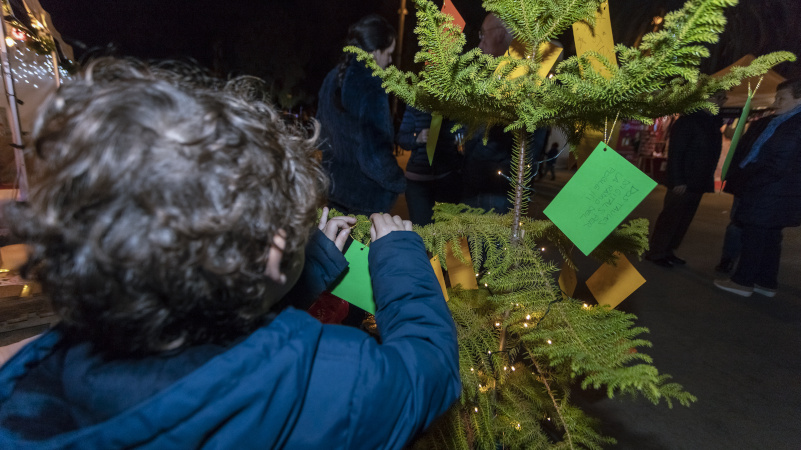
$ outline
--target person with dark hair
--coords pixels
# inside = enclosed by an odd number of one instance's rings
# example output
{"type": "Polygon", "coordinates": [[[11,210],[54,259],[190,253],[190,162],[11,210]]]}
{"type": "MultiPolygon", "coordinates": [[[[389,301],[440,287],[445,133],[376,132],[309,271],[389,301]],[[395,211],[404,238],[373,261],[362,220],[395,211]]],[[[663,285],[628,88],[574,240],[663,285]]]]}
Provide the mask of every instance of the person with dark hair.
{"type": "Polygon", "coordinates": [[[718,279],[713,282],[718,288],[744,297],[750,297],[754,292],[767,297],[773,297],[777,294],[783,228],[801,226],[801,79],[790,79],[778,85],[773,107],[775,115],[765,124],[763,129],[739,163],[730,165],[729,182],[735,182],[736,189],[733,193],[739,201],[732,220],[741,228],[741,248],[740,257],[733,275],[728,279],[718,279]]]}
{"type": "MultiPolygon", "coordinates": [[[[406,185],[404,175],[394,156],[394,128],[392,123],[387,94],[381,86],[381,82],[363,62],[358,61],[353,53],[344,52],[340,63],[328,73],[319,92],[318,117],[321,127],[323,166],[331,179],[329,194],[329,205],[344,213],[353,214],[368,214],[374,211],[389,212],[400,193],[404,192],[406,185]]],[[[385,68],[390,64],[395,47],[395,30],[385,19],[377,15],[370,15],[353,24],[349,29],[346,44],[357,47],[371,54],[380,67],[385,68]]]]}
{"type": "MultiPolygon", "coordinates": [[[[644,258],[658,265],[669,268],[676,264],[683,264],[687,262],[675,255],[674,251],[679,247],[691,224],[704,193],[714,192],[714,174],[720,157],[722,141],[722,118],[705,110],[700,110],[678,118],[671,128],[670,133],[667,166],[666,192],[663,209],[656,220],[650,242],[650,249],[644,258]]],[[[714,94],[709,100],[719,106],[723,105],[727,98],[725,92],[721,91],[714,94]]]]}
{"type": "Polygon", "coordinates": [[[405,174],[407,179],[406,198],[410,219],[415,224],[423,226],[433,222],[432,216],[435,203],[459,203],[462,188],[461,175],[461,155],[458,147],[457,134],[451,131],[455,123],[443,118],[437,139],[433,160],[430,164],[427,149],[432,117],[430,113],[418,110],[411,106],[407,106],[395,141],[403,148],[411,151],[405,174]]]}
{"type": "Polygon", "coordinates": [[[21,349],[0,370],[0,448],[401,448],[449,407],[460,392],[456,331],[420,237],[411,231],[411,223],[386,214],[373,214],[369,263],[381,341],[353,328],[322,324],[305,312],[286,306],[287,295],[318,295],[348,267],[341,251],[355,218],[322,216],[315,231],[316,208],[324,199],[326,181],[313,156],[315,141],[286,126],[274,109],[254,96],[251,82],[197,83],[163,69],[119,60],[99,60],[76,79],[66,82],[39,111],[31,146],[34,168],[29,203],[8,205],[5,216],[13,233],[31,248],[23,274],[39,282],[62,322],[21,349]]]}

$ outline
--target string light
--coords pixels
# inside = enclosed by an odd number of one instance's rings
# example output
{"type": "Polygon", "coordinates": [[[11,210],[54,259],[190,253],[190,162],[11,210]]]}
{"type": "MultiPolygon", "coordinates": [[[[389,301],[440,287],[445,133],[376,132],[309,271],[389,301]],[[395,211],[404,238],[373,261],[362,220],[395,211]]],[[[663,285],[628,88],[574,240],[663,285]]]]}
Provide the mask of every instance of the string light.
{"type": "MultiPolygon", "coordinates": [[[[12,74],[18,83],[25,83],[31,85],[36,88],[41,84],[54,80],[52,69],[53,65],[52,55],[40,55],[33,51],[26,45],[15,46],[15,51],[10,51],[8,55],[13,58],[9,61],[12,68],[12,74]]],[[[59,72],[62,79],[66,79],[70,78],[69,73],[61,67],[59,67],[59,72]]],[[[7,37],[7,45],[10,38],[11,37],[7,37]]],[[[9,46],[13,45],[13,38],[12,42],[9,46]]]]}
{"type": "Polygon", "coordinates": [[[547,342],[550,346],[552,343],[552,342],[549,338],[549,340],[547,340],[547,342]]]}

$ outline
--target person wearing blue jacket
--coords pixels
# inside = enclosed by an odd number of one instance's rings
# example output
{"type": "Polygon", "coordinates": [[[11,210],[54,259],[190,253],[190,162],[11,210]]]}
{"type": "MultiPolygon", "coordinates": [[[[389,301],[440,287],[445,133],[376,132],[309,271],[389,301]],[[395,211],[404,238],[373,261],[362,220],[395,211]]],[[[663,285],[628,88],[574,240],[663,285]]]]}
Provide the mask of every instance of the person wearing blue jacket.
{"type": "MultiPolygon", "coordinates": [[[[374,211],[389,212],[400,193],[404,192],[407,183],[394,155],[394,129],[390,113],[388,95],[381,85],[381,79],[374,75],[364,62],[358,61],[353,53],[344,52],[340,63],[328,73],[319,91],[317,118],[321,126],[321,147],[323,166],[331,180],[328,204],[343,213],[368,215],[374,211]]],[[[385,68],[389,65],[395,46],[395,31],[386,20],[376,15],[370,15],[353,24],[348,31],[347,44],[360,48],[372,54],[378,65],[385,68]]]]}
{"type": "Polygon", "coordinates": [[[741,254],[735,270],[729,279],[714,279],[714,284],[717,288],[748,298],[754,293],[767,297],[773,297],[777,295],[779,285],[778,280],[781,256],[782,232],[784,228],[801,226],[801,78],[786,80],[778,85],[773,107],[775,115],[769,120],[744,157],[729,174],[729,181],[735,181],[734,195],[740,198],[732,219],[741,227],[741,254]]]}
{"type": "Polygon", "coordinates": [[[14,234],[31,248],[23,273],[39,282],[62,322],[20,350],[0,370],[0,448],[28,449],[199,448],[252,448],[401,449],[449,407],[460,393],[456,331],[420,237],[411,231],[411,223],[389,214],[373,214],[369,263],[381,342],[356,328],[323,324],[290,304],[307,304],[347,269],[342,249],[356,219],[323,215],[312,234],[317,208],[325,193],[325,178],[312,157],[314,142],[287,129],[271,106],[242,96],[241,81],[224,87],[129,61],[97,60],[78,79],[64,84],[40,112],[31,142],[35,165],[29,202],[6,207],[6,219],[14,234]]]}

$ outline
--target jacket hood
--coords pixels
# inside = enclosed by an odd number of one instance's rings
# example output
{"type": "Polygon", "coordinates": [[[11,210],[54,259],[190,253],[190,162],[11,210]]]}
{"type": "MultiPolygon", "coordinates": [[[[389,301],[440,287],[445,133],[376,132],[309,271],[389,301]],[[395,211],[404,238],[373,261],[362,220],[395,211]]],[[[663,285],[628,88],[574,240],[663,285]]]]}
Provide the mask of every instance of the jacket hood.
{"type": "Polygon", "coordinates": [[[90,351],[87,344],[67,345],[58,327],[19,352],[0,372],[0,448],[112,448],[138,446],[194,448],[213,444],[232,446],[238,443],[248,447],[257,441],[262,448],[280,447],[288,437],[299,414],[311,372],[312,364],[322,331],[322,325],[306,313],[290,309],[282,313],[269,324],[230,348],[208,345],[141,359],[106,360],[90,351]],[[266,427],[255,427],[265,417],[282,418],[282,422],[266,427]],[[215,433],[206,437],[210,429],[215,433]]]}

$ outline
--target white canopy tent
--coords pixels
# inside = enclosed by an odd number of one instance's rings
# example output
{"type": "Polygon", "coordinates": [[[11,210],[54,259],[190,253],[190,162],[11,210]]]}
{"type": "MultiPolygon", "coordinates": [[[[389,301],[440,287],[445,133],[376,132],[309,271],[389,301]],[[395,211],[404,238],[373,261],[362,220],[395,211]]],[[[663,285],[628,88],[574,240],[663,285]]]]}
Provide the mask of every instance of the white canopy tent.
{"type": "Polygon", "coordinates": [[[22,201],[27,200],[27,175],[21,150],[26,136],[31,130],[38,107],[57,87],[66,73],[59,68],[58,60],[62,59],[73,60],[72,48],[65,43],[52,25],[50,16],[41,6],[37,0],[2,0],[5,17],[0,38],[0,55],[3,71],[3,82],[6,94],[0,102],[0,107],[4,110],[0,117],[0,140],[0,183],[12,182],[17,190],[15,194],[16,199],[22,201]],[[36,48],[33,43],[48,42],[52,50],[47,54],[42,54],[42,45],[36,48]]]}
{"type": "MultiPolygon", "coordinates": [[[[773,70],[769,70],[762,78],[762,81],[752,101],[751,107],[754,109],[762,109],[770,107],[773,103],[777,86],[786,79],[773,70]]],[[[760,80],[760,77],[752,77],[742,80],[741,84],[733,88],[727,92],[728,100],[722,107],[738,107],[742,108],[745,104],[749,93],[749,84],[751,89],[755,89],[760,80]]],[[[712,77],[719,78],[729,73],[733,67],[742,66],[748,66],[755,58],[753,55],[749,54],[744,56],[729,66],[713,74],[712,77]]]]}

